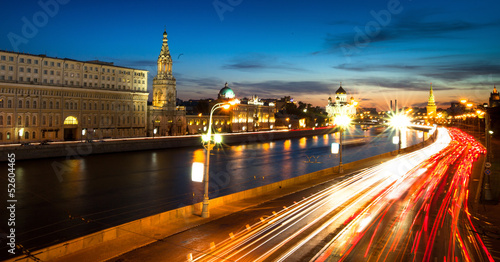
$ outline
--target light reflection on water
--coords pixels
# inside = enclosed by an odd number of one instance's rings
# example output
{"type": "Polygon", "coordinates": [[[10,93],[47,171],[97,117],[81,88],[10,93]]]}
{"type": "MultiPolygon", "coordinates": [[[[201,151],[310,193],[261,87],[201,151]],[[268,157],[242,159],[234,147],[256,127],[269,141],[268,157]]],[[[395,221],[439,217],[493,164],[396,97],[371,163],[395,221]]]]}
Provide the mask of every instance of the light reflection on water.
{"type": "MultiPolygon", "coordinates": [[[[202,183],[191,182],[191,162],[205,162],[206,153],[200,142],[200,147],[134,152],[88,156],[80,159],[60,159],[19,161],[15,164],[18,171],[16,184],[18,195],[17,217],[19,222],[16,226],[20,233],[18,238],[26,247],[43,246],[56,240],[60,241],[70,239],[108,227],[171,209],[201,201],[203,189],[202,183]],[[93,219],[101,223],[83,223],[80,219],[68,220],[69,215],[93,219]],[[58,178],[54,166],[58,166],[62,182],[58,178]],[[35,238],[43,234],[44,238],[35,238]]],[[[330,154],[330,143],[340,140],[338,133],[269,142],[236,145],[216,148],[212,151],[210,167],[210,198],[228,194],[290,178],[334,166],[338,164],[339,158],[330,154]],[[310,156],[316,157],[318,163],[306,163],[310,156]]],[[[366,132],[357,126],[343,133],[345,140],[366,136],[371,142],[361,146],[345,146],[343,153],[343,162],[346,163],[397,149],[397,145],[391,144],[394,132],[388,131],[377,135],[372,128],[366,132]]],[[[411,131],[408,136],[408,145],[422,141],[411,131]]]]}

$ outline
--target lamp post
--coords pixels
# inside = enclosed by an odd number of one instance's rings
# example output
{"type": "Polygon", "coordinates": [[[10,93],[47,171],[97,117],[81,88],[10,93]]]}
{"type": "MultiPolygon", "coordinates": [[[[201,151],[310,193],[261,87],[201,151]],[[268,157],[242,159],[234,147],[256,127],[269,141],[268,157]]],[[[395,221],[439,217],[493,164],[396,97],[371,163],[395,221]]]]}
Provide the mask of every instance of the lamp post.
{"type": "Polygon", "coordinates": [[[209,198],[208,194],[209,188],[209,173],[210,155],[210,151],[212,150],[216,143],[221,143],[222,139],[220,135],[215,135],[212,142],[212,118],[214,111],[220,108],[228,109],[231,106],[239,102],[238,100],[230,100],[232,101],[218,103],[213,106],[210,113],[209,120],[209,125],[208,130],[206,135],[202,135],[203,145],[206,150],[206,170],[204,176],[204,195],[202,211],[201,215],[204,219],[209,217],[209,198]]]}
{"type": "Polygon", "coordinates": [[[339,173],[343,173],[342,153],[343,141],[343,133],[344,129],[348,127],[350,125],[351,119],[349,116],[345,115],[339,115],[334,118],[334,124],[340,127],[340,136],[339,155],[339,173]]]}
{"type": "Polygon", "coordinates": [[[396,113],[398,114],[393,115],[391,119],[390,120],[390,126],[391,126],[398,131],[398,154],[400,154],[402,141],[401,140],[401,129],[406,128],[410,123],[410,119],[406,114],[400,113],[396,113]]]}

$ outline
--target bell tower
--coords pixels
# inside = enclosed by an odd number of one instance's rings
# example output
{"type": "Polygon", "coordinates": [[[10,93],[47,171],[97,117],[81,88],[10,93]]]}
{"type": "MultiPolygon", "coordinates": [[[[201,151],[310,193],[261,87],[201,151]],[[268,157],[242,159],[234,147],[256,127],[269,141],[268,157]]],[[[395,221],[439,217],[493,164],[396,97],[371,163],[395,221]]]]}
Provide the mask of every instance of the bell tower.
{"type": "Polygon", "coordinates": [[[427,114],[428,118],[432,118],[436,116],[436,111],[437,107],[435,103],[435,100],[432,87],[432,82],[430,86],[430,91],[429,95],[428,104],[426,110],[427,108],[427,114]]]}
{"type": "Polygon", "coordinates": [[[172,60],[169,49],[168,44],[168,40],[166,31],[164,31],[163,36],[163,41],[162,46],[157,62],[157,74],[153,80],[153,107],[165,107],[172,110],[175,110],[176,102],[176,80],[172,74],[172,60]]]}

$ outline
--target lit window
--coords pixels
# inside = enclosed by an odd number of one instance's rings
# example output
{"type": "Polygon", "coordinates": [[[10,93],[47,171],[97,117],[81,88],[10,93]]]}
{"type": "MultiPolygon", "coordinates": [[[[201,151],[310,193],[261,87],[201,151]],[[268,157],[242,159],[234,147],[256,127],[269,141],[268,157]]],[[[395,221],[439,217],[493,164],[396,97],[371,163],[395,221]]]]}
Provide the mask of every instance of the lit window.
{"type": "Polygon", "coordinates": [[[64,120],[64,125],[77,125],[78,123],[77,119],[75,118],[77,117],[69,116],[64,120]]]}

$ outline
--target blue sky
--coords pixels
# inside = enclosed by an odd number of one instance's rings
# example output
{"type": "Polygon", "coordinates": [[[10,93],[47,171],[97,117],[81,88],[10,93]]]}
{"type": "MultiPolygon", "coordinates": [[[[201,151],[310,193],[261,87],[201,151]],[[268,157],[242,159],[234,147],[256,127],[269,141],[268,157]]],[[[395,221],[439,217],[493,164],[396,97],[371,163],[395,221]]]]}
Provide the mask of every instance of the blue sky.
{"type": "Polygon", "coordinates": [[[82,60],[99,60],[113,62],[118,65],[149,70],[151,78],[156,74],[156,60],[160,50],[163,30],[167,29],[177,82],[178,98],[185,99],[214,98],[227,81],[238,97],[257,95],[263,98],[277,98],[287,95],[314,105],[325,106],[329,96],[333,95],[341,82],[348,93],[361,101],[361,106],[386,109],[390,99],[398,99],[400,106],[424,105],[427,101],[429,85],[433,83],[438,106],[447,108],[450,101],[466,98],[476,102],[486,102],[494,84],[499,83],[500,63],[500,4],[496,1],[483,1],[477,2],[461,0],[447,1],[408,0],[370,1],[271,1],[251,0],[117,1],[43,0],[38,1],[11,1],[4,3],[1,11],[0,49],[82,60]],[[34,25],[36,32],[26,30],[26,20],[34,25]]]}

